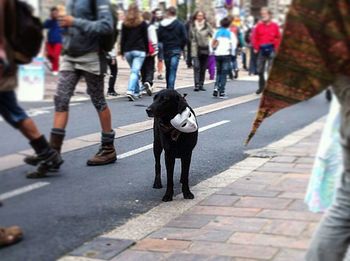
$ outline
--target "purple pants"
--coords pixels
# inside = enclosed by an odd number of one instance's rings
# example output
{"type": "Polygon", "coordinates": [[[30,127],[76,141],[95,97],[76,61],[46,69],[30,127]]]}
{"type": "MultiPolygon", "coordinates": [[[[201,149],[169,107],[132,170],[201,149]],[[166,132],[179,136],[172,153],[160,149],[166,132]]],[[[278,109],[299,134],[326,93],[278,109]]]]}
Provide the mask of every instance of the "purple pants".
{"type": "Polygon", "coordinates": [[[210,77],[210,80],[214,80],[215,78],[215,72],[216,62],[215,57],[214,55],[210,55],[208,61],[208,69],[210,77]]]}

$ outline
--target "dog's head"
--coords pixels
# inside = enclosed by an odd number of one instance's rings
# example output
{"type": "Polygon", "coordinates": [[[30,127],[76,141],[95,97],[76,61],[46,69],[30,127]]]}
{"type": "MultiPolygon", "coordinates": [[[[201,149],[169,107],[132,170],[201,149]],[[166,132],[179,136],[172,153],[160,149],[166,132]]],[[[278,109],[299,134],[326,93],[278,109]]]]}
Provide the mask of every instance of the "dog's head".
{"type": "Polygon", "coordinates": [[[185,99],[186,95],[183,96],[176,91],[174,90],[164,90],[157,93],[154,97],[153,102],[146,110],[147,113],[149,117],[163,118],[165,117],[171,119],[177,115],[177,114],[181,113],[186,109],[188,105],[185,99]]]}

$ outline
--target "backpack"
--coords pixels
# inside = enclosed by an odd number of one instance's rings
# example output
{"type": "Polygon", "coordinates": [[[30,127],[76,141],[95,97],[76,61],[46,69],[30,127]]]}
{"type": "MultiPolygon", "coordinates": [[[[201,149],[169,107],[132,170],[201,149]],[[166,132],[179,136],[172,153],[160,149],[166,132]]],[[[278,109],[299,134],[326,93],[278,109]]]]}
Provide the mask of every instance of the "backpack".
{"type": "Polygon", "coordinates": [[[34,57],[38,54],[41,48],[43,39],[43,29],[41,21],[33,15],[33,8],[26,3],[19,0],[15,0],[15,16],[13,21],[14,23],[12,28],[5,28],[8,41],[14,54],[14,59],[17,64],[27,64],[31,62],[34,57]]]}
{"type": "MultiPolygon", "coordinates": [[[[99,40],[99,45],[102,52],[106,52],[107,53],[111,51],[114,47],[116,43],[118,35],[117,25],[118,23],[118,19],[117,15],[116,10],[117,7],[113,4],[109,2],[109,8],[112,15],[113,21],[113,32],[109,34],[100,35],[99,40]]],[[[95,14],[95,17],[97,17],[97,5],[96,0],[90,0],[90,2],[92,6],[93,13],[95,14]]]]}

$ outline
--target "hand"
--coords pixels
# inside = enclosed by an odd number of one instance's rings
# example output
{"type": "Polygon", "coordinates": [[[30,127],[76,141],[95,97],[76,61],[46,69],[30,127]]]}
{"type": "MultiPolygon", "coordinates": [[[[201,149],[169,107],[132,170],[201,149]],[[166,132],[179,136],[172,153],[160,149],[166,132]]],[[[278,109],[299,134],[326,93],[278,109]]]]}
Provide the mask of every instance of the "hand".
{"type": "Polygon", "coordinates": [[[257,54],[258,54],[259,51],[254,49],[254,53],[257,54]]]}
{"type": "Polygon", "coordinates": [[[74,17],[72,16],[65,15],[67,16],[62,16],[58,18],[59,25],[62,27],[70,27],[72,26],[74,21],[74,17]]]}

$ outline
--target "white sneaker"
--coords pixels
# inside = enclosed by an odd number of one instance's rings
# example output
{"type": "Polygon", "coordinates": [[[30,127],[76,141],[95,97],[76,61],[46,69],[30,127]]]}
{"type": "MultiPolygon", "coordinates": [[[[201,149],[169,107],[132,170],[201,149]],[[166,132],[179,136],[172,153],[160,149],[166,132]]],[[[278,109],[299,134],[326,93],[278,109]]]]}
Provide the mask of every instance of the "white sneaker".
{"type": "Polygon", "coordinates": [[[135,101],[136,97],[135,96],[131,91],[127,91],[126,96],[128,97],[129,101],[135,101]]]}
{"type": "Polygon", "coordinates": [[[145,82],[143,86],[145,91],[146,91],[147,95],[152,96],[151,84],[149,82],[145,82]]]}
{"type": "Polygon", "coordinates": [[[57,71],[55,71],[53,72],[52,73],[53,76],[58,76],[59,74],[59,72],[57,71]]]}

